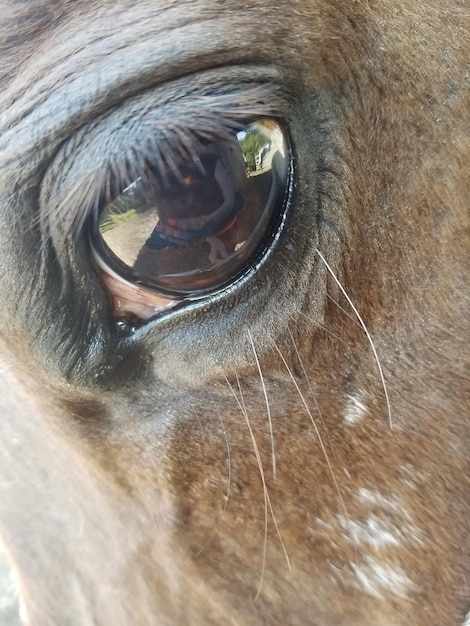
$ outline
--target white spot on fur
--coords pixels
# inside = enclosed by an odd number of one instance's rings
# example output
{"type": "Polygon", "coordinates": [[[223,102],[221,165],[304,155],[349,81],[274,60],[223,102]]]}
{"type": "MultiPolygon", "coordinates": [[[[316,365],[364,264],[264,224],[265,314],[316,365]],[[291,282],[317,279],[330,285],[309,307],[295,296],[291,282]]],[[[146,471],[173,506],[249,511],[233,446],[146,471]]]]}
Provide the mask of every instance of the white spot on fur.
{"type": "Polygon", "coordinates": [[[409,591],[413,589],[414,585],[401,568],[378,562],[370,557],[365,557],[360,565],[351,562],[351,566],[362,589],[369,595],[376,598],[383,598],[391,595],[402,598],[406,597],[409,591]]]}
{"type": "Polygon", "coordinates": [[[344,418],[345,422],[350,425],[354,425],[360,422],[367,414],[367,409],[365,405],[362,400],[362,397],[358,395],[347,395],[346,398],[347,402],[345,407],[344,418]]]}
{"type": "Polygon", "coordinates": [[[355,538],[357,542],[366,541],[376,549],[388,546],[397,546],[402,541],[410,541],[422,543],[423,539],[423,532],[414,525],[411,517],[401,504],[397,497],[386,498],[378,492],[365,489],[359,489],[358,498],[361,503],[374,510],[363,520],[356,522],[342,518],[338,518],[344,529],[350,533],[353,539],[355,538]]]}
{"type": "Polygon", "coordinates": [[[394,512],[400,512],[401,509],[396,498],[389,499],[382,495],[379,491],[362,488],[358,490],[358,498],[361,503],[366,504],[372,506],[379,507],[387,511],[394,512]]]}
{"type": "Polygon", "coordinates": [[[372,515],[365,520],[361,521],[353,521],[339,514],[338,519],[342,527],[356,544],[367,544],[377,551],[383,548],[394,546],[399,546],[402,533],[394,528],[393,525],[381,520],[374,515],[372,515]]]}
{"type": "Polygon", "coordinates": [[[401,550],[409,550],[412,545],[421,544],[425,536],[413,523],[412,519],[397,496],[384,497],[378,490],[360,489],[358,493],[359,514],[353,520],[349,515],[337,514],[336,520],[345,534],[355,546],[357,556],[355,562],[351,563],[345,578],[345,572],[339,575],[346,584],[352,585],[374,598],[396,597],[405,598],[410,591],[416,588],[404,569],[396,564],[406,562],[400,556],[401,550]]]}
{"type": "Polygon", "coordinates": [[[463,624],[463,626],[470,626],[470,611],[467,615],[463,624]]]}

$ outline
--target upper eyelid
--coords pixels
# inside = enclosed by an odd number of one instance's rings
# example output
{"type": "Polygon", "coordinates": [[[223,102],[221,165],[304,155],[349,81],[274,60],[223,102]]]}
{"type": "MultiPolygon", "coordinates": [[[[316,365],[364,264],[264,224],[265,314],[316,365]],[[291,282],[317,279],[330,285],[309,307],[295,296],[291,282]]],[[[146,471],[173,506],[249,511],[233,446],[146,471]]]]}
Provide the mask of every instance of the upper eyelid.
{"type": "MultiPolygon", "coordinates": [[[[233,97],[237,87],[247,93],[254,84],[265,94],[265,103],[271,103],[270,111],[258,109],[252,113],[262,115],[271,114],[278,109],[282,113],[284,96],[279,97],[279,85],[283,84],[282,73],[279,67],[273,64],[260,63],[247,65],[229,65],[189,74],[162,84],[158,82],[158,71],[150,84],[136,73],[134,84],[140,87],[139,95],[130,97],[125,89],[119,91],[120,96],[118,105],[114,93],[104,98],[102,79],[97,75],[95,81],[85,85],[80,82],[82,89],[77,90],[75,81],[59,81],[53,85],[48,77],[49,92],[47,96],[35,93],[36,81],[32,81],[33,93],[29,87],[25,90],[22,81],[18,84],[12,83],[0,98],[3,102],[3,112],[0,122],[0,167],[6,186],[10,186],[13,197],[34,187],[40,208],[33,213],[28,210],[25,219],[32,222],[33,226],[40,221],[47,231],[47,215],[54,217],[53,203],[67,195],[67,184],[76,168],[76,149],[80,149],[80,137],[94,132],[98,125],[94,122],[105,119],[110,111],[151,94],[155,89],[159,90],[185,83],[187,96],[193,99],[196,93],[223,92],[224,87],[233,97]],[[93,96],[100,96],[100,107],[93,96]],[[27,111],[32,111],[34,116],[29,115],[27,111]],[[15,102],[12,108],[8,103],[15,102]]],[[[86,184],[86,172],[76,174],[81,185],[86,184]]],[[[233,111],[226,110],[226,118],[233,117],[233,111]]],[[[131,142],[132,136],[128,135],[127,147],[131,142]]]]}
{"type": "Polygon", "coordinates": [[[102,190],[106,188],[107,181],[130,169],[137,175],[145,160],[149,158],[152,148],[159,140],[171,144],[175,131],[204,135],[221,136],[243,120],[264,116],[279,116],[283,107],[279,89],[271,84],[229,84],[222,82],[217,71],[218,82],[208,81],[206,73],[200,78],[201,84],[198,92],[197,80],[193,79],[189,96],[178,85],[188,79],[183,79],[158,87],[158,96],[146,93],[103,115],[77,132],[60,148],[44,176],[41,187],[39,219],[46,235],[60,232],[61,236],[77,235],[91,211],[96,210],[102,190]]]}

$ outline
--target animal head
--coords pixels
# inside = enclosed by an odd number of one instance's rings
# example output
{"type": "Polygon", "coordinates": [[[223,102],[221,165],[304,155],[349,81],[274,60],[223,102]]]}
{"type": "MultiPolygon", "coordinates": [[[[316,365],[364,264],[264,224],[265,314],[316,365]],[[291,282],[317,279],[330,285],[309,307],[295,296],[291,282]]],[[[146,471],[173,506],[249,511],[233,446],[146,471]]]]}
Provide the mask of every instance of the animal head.
{"type": "Polygon", "coordinates": [[[175,3],[164,0],[138,2],[5,0],[0,3],[1,92],[0,97],[0,364],[0,532],[18,583],[24,625],[270,624],[452,626],[465,623],[468,610],[469,536],[469,175],[468,7],[463,2],[288,2],[191,0],[175,3]]]}

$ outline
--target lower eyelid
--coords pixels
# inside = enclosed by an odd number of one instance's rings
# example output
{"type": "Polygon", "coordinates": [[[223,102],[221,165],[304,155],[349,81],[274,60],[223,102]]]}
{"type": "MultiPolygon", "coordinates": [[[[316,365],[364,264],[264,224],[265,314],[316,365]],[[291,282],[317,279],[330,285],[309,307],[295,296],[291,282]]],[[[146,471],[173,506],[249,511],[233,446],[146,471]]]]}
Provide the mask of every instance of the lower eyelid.
{"type": "Polygon", "coordinates": [[[118,319],[122,318],[133,317],[143,321],[150,319],[158,314],[171,309],[180,304],[180,300],[173,300],[130,284],[108,273],[103,271],[101,275],[101,278],[112,301],[113,315],[118,319]]]}

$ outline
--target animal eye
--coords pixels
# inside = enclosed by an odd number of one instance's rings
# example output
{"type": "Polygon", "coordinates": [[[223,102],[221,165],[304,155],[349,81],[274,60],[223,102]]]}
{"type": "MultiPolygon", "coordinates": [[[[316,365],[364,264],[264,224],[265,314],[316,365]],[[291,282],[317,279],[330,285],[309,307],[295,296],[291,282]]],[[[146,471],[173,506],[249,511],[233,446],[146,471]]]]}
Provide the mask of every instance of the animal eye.
{"type": "Polygon", "coordinates": [[[259,120],[221,138],[205,141],[165,154],[152,164],[151,155],[142,170],[121,189],[98,214],[92,227],[91,244],[100,268],[118,280],[176,299],[196,297],[223,287],[244,273],[266,248],[282,219],[282,210],[287,193],[290,165],[289,149],[285,133],[279,122],[271,118],[259,120]]]}

